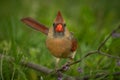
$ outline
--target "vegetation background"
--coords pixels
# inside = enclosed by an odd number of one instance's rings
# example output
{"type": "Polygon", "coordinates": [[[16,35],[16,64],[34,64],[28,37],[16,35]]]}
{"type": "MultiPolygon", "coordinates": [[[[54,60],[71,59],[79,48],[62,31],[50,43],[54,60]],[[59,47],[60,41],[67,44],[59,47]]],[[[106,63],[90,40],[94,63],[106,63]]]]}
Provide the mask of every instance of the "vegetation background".
{"type": "MultiPolygon", "coordinates": [[[[49,68],[54,69],[54,59],[53,57],[48,50],[45,45],[46,36],[41,33],[30,28],[28,26],[21,22],[21,18],[27,17],[31,17],[35,19],[39,22],[44,24],[49,27],[52,26],[54,19],[55,18],[58,11],[60,10],[63,16],[70,31],[74,32],[75,37],[78,39],[79,46],[75,58],[75,60],[77,60],[88,52],[96,49],[104,38],[108,35],[110,31],[111,31],[120,24],[120,0],[58,0],[60,1],[54,0],[1,0],[0,3],[0,54],[5,54],[3,55],[11,56],[15,58],[15,62],[14,63],[10,63],[8,62],[4,59],[0,59],[0,80],[56,80],[56,78],[49,76],[45,75],[41,73],[25,67],[19,65],[20,60],[24,58],[25,60],[38,64],[45,66],[49,68]]],[[[72,66],[70,70],[65,73],[72,76],[83,77],[89,75],[94,76],[98,73],[111,73],[115,72],[120,71],[120,66],[117,65],[116,60],[102,55],[91,55],[83,61],[76,65],[72,66]],[[81,73],[76,70],[80,67],[82,69],[81,73]]],[[[105,45],[103,49],[104,52],[109,53],[112,55],[116,56],[120,56],[120,38],[110,38],[110,39],[105,45]]],[[[98,78],[98,80],[103,79],[107,79],[111,80],[116,79],[120,79],[119,75],[117,77],[110,75],[112,76],[98,78]]],[[[67,60],[61,60],[61,66],[65,61],[67,60]]]]}

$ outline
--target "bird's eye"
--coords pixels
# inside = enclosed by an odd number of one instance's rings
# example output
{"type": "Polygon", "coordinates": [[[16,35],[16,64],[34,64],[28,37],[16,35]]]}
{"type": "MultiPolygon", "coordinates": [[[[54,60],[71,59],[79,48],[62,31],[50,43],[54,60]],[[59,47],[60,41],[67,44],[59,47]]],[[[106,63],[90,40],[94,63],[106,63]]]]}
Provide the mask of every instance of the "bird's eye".
{"type": "Polygon", "coordinates": [[[63,24],[64,27],[66,27],[66,24],[63,24]]]}
{"type": "Polygon", "coordinates": [[[55,26],[55,23],[53,23],[53,26],[55,26]]]}

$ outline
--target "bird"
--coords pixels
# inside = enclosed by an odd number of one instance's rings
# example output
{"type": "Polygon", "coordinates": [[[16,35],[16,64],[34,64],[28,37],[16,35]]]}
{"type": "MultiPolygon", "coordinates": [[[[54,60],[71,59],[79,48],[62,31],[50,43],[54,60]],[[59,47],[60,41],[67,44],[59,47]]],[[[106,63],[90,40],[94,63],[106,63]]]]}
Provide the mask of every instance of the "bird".
{"type": "Polygon", "coordinates": [[[21,19],[22,21],[23,22],[33,28],[43,33],[47,36],[46,41],[46,46],[50,52],[56,59],[55,67],[56,66],[58,66],[58,64],[60,60],[60,59],[64,58],[65,59],[69,58],[70,61],[73,61],[74,57],[75,56],[78,45],[77,40],[74,36],[72,32],[70,32],[66,26],[66,24],[62,16],[60,11],[58,11],[57,15],[53,23],[53,26],[49,28],[42,24],[37,22],[38,21],[36,21],[29,17],[21,19]]]}

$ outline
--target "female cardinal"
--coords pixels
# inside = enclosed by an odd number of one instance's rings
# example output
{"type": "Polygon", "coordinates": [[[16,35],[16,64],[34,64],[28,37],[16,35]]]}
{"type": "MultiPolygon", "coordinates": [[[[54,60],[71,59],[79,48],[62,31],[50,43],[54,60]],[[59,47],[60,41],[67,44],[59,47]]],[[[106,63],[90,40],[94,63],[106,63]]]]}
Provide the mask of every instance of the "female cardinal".
{"type": "Polygon", "coordinates": [[[57,58],[57,62],[58,62],[60,58],[68,58],[73,59],[74,57],[77,46],[76,39],[74,38],[72,33],[70,33],[66,27],[66,25],[62,17],[60,12],[58,12],[57,16],[53,24],[53,27],[50,28],[48,34],[46,42],[46,45],[50,51],[52,55],[56,57],[57,58]]]}
{"type": "Polygon", "coordinates": [[[56,18],[53,24],[53,26],[48,29],[47,27],[42,24],[39,23],[30,18],[23,18],[22,21],[33,28],[42,32],[47,35],[46,44],[47,47],[50,51],[52,55],[56,57],[57,61],[56,59],[56,64],[58,63],[61,58],[68,58],[73,59],[76,52],[77,46],[77,42],[72,33],[70,32],[69,31],[66,26],[64,19],[63,19],[61,14],[59,10],[56,18]]]}

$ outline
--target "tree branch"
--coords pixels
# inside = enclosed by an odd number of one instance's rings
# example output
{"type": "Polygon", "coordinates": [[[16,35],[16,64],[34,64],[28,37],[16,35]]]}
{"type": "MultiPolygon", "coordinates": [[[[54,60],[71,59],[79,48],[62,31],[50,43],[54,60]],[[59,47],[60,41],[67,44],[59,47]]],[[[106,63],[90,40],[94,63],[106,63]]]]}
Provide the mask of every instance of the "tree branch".
{"type": "Polygon", "coordinates": [[[113,33],[117,32],[120,28],[120,26],[119,26],[111,32],[106,39],[102,41],[97,50],[100,51],[101,49],[105,44],[112,35],[113,33]]]}
{"type": "Polygon", "coordinates": [[[107,53],[107,54],[101,51],[101,49],[110,38],[112,35],[120,29],[120,26],[119,26],[111,32],[106,39],[102,41],[100,45],[99,45],[97,50],[98,52],[99,53],[110,58],[119,59],[120,59],[120,57],[111,55],[107,53]]]}
{"type": "Polygon", "coordinates": [[[22,61],[20,64],[23,66],[34,69],[35,70],[41,72],[45,74],[48,74],[52,72],[53,70],[52,69],[48,69],[48,68],[34,63],[22,61]]]}

